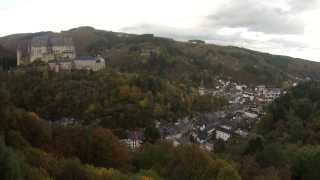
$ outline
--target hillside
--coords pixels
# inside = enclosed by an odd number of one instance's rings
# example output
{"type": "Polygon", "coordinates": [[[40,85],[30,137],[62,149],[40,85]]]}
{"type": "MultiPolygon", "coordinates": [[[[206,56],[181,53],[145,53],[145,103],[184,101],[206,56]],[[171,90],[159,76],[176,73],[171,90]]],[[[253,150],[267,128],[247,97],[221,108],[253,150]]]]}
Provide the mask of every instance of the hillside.
{"type": "Polygon", "coordinates": [[[56,73],[30,68],[30,71],[0,72],[0,161],[1,167],[0,180],[7,180],[25,179],[30,180],[101,180],[165,180],[198,179],[204,180],[223,179],[242,180],[234,164],[219,157],[213,157],[211,153],[195,145],[183,145],[176,147],[171,143],[161,139],[158,129],[154,127],[156,120],[161,122],[172,121],[192,113],[196,113],[199,108],[205,110],[206,105],[212,108],[221,108],[224,104],[222,98],[199,96],[184,89],[185,87],[151,76],[140,76],[136,74],[119,73],[108,68],[99,72],[73,71],[75,72],[56,73]],[[126,145],[126,139],[130,137],[129,131],[137,132],[139,130],[143,135],[143,145],[135,150],[126,145]]]}
{"type": "MultiPolygon", "coordinates": [[[[81,27],[61,32],[61,34],[67,35],[72,37],[76,47],[76,51],[78,55],[94,55],[99,54],[103,56],[107,59],[110,66],[124,72],[132,72],[146,74],[151,74],[168,79],[198,86],[202,81],[207,87],[214,86],[215,79],[219,76],[223,78],[231,78],[235,80],[249,84],[283,85],[288,81],[294,81],[308,77],[316,79],[320,79],[320,63],[283,56],[273,55],[241,48],[228,46],[220,46],[208,44],[194,44],[176,41],[169,39],[157,37],[150,35],[133,35],[100,30],[96,30],[90,27],[81,27]]],[[[40,34],[39,32],[34,34],[18,34],[0,38],[0,44],[8,50],[13,56],[18,43],[25,39],[29,39],[40,34]]],[[[53,33],[51,32],[40,32],[43,33],[53,33]]]]}
{"type": "Polygon", "coordinates": [[[278,99],[271,104],[267,110],[268,114],[263,120],[260,124],[259,133],[263,134],[269,141],[277,140],[283,143],[310,144],[320,144],[319,133],[320,105],[319,107],[320,99],[320,83],[316,81],[306,82],[292,89],[284,96],[278,99]]]}

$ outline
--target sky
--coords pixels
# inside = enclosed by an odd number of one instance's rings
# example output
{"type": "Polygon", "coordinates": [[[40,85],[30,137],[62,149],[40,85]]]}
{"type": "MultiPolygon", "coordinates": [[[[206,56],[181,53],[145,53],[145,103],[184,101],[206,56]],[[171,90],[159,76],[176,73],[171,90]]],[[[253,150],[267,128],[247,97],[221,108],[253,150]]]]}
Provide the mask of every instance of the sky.
{"type": "Polygon", "coordinates": [[[201,0],[105,0],[0,0],[0,36],[19,33],[46,31],[60,31],[82,26],[91,26],[98,29],[141,34],[146,33],[152,33],[158,36],[169,37],[177,40],[186,41],[192,39],[200,39],[213,44],[237,46],[271,53],[291,56],[316,61],[320,61],[320,21],[320,0],[201,0]]]}

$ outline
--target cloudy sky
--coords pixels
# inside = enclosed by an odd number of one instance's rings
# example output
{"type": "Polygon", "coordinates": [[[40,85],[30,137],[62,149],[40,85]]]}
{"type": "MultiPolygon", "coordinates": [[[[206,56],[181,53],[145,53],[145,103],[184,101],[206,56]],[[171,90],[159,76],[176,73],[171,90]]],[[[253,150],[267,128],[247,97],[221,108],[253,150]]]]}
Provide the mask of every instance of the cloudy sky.
{"type": "Polygon", "coordinates": [[[44,31],[59,31],[81,26],[92,26],[99,29],[135,33],[153,33],[159,36],[171,37],[177,40],[201,39],[211,43],[225,45],[233,45],[276,54],[280,54],[317,61],[320,61],[320,21],[320,0],[196,0],[75,0],[0,0],[0,13],[1,21],[0,36],[16,33],[44,31]]]}

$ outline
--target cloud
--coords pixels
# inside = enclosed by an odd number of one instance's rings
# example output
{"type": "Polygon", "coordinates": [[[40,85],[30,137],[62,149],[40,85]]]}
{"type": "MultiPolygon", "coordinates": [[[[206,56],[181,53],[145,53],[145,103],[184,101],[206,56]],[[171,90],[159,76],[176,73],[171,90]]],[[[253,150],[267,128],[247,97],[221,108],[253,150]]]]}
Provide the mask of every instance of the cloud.
{"type": "MultiPolygon", "coordinates": [[[[187,29],[181,28],[176,28],[168,26],[164,26],[153,24],[139,24],[137,25],[123,28],[122,31],[133,33],[141,34],[146,33],[153,33],[158,36],[172,38],[176,40],[186,41],[192,39],[199,39],[204,40],[208,43],[212,44],[225,45],[229,45],[248,48],[259,51],[272,53],[277,54],[290,55],[302,58],[304,57],[316,60],[317,58],[316,54],[312,55],[306,56],[306,52],[310,52],[307,44],[301,41],[300,35],[266,35],[262,33],[256,33],[260,36],[263,36],[263,38],[259,38],[255,37],[255,33],[249,37],[243,35],[247,31],[238,30],[229,32],[231,33],[222,34],[220,33],[228,30],[222,29],[208,29],[204,27],[191,28],[187,29]]],[[[319,52],[319,49],[311,52],[319,52]]]]}
{"type": "Polygon", "coordinates": [[[315,9],[316,8],[318,4],[317,0],[289,0],[289,2],[288,3],[291,8],[291,11],[294,12],[299,12],[309,10],[315,9]]]}
{"type": "Polygon", "coordinates": [[[230,44],[241,41],[245,41],[247,40],[241,37],[241,32],[235,32],[231,34],[225,35],[219,33],[219,29],[208,29],[200,27],[192,28],[176,28],[168,26],[165,26],[153,24],[142,23],[137,25],[122,28],[121,31],[138,34],[151,33],[152,33],[158,36],[172,38],[176,40],[185,41],[193,39],[198,39],[205,40],[205,41],[223,44],[230,44]]]}
{"type": "Polygon", "coordinates": [[[233,0],[217,11],[208,16],[204,24],[210,27],[215,27],[244,28],[249,31],[266,33],[267,34],[304,34],[304,24],[302,20],[299,16],[299,14],[313,7],[316,2],[315,0],[310,0],[309,2],[298,0],[291,0],[285,4],[290,7],[287,9],[281,6],[272,5],[273,1],[272,0],[267,4],[259,0],[233,0]]]}

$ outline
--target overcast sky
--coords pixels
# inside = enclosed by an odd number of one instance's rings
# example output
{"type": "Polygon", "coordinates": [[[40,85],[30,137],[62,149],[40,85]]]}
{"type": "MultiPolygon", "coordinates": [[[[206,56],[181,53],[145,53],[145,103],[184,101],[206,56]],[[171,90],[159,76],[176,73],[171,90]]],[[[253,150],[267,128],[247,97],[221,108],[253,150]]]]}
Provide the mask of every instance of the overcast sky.
{"type": "Polygon", "coordinates": [[[320,61],[320,21],[320,0],[156,0],[43,0],[0,0],[0,15],[1,21],[0,36],[16,33],[47,31],[59,31],[81,26],[91,26],[98,29],[136,33],[153,33],[159,36],[171,37],[178,40],[199,39],[205,40],[209,43],[240,46],[261,51],[320,61]]]}

